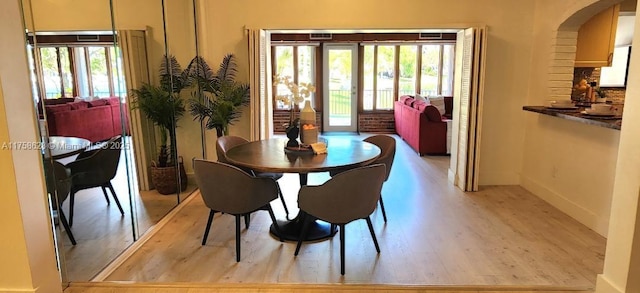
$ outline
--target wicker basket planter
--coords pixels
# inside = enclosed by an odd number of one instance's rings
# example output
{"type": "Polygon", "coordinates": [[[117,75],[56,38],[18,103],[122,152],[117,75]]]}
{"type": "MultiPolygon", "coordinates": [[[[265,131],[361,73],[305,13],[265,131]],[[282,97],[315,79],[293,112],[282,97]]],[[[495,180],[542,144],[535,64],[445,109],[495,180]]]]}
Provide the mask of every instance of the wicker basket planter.
{"type": "MultiPolygon", "coordinates": [[[[158,167],[153,163],[151,167],[151,180],[156,189],[159,193],[164,195],[173,194],[177,192],[177,184],[176,166],[158,167]]],[[[180,176],[180,187],[181,191],[185,191],[187,184],[187,177],[183,162],[181,157],[178,165],[180,176]]]]}

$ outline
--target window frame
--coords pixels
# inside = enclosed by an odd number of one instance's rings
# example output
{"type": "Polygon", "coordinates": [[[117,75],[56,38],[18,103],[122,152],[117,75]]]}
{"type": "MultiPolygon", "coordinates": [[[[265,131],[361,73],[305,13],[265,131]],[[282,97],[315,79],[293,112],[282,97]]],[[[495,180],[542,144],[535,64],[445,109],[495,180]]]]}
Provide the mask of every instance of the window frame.
{"type": "MultiPolygon", "coordinates": [[[[282,42],[280,43],[271,43],[271,72],[272,76],[276,76],[278,64],[276,50],[277,47],[292,47],[293,67],[293,82],[297,84],[299,81],[299,66],[298,47],[312,47],[311,66],[311,79],[316,87],[316,92],[311,95],[311,103],[314,108],[318,106],[319,104],[316,99],[318,95],[318,88],[317,84],[318,78],[318,71],[323,69],[319,69],[317,64],[319,47],[318,43],[307,42],[291,43],[282,42]]],[[[285,111],[287,112],[291,110],[289,107],[283,108],[277,108],[277,86],[274,82],[272,85],[272,95],[273,111],[285,111]]]]}
{"type": "MultiPolygon", "coordinates": [[[[36,86],[38,87],[41,98],[46,99],[54,99],[64,97],[70,94],[74,97],[82,96],[95,97],[95,92],[93,86],[93,77],[91,73],[91,60],[89,52],[89,47],[100,48],[104,51],[106,72],[109,91],[108,96],[115,96],[116,93],[114,81],[116,73],[112,69],[112,63],[111,48],[118,48],[112,43],[67,44],[40,44],[36,47],[32,47],[33,52],[39,56],[33,60],[36,73],[36,86]],[[44,72],[43,74],[41,50],[45,48],[55,48],[56,61],[61,88],[59,97],[48,97],[44,81],[44,72]],[[72,88],[70,93],[66,92],[64,86],[65,85],[60,50],[67,50],[69,59],[69,70],[73,80],[71,84],[72,88]],[[87,81],[87,93],[81,93],[79,81],[79,74],[85,75],[83,79],[87,81]],[[84,62],[77,62],[78,58],[84,59],[84,62]],[[76,54],[77,49],[81,49],[81,54],[76,54]],[[80,66],[84,66],[83,70],[78,70],[80,66]]],[[[118,55],[115,59],[118,60],[118,55]]]]}
{"type": "MultiPolygon", "coordinates": [[[[436,45],[440,46],[438,60],[438,72],[437,76],[438,80],[436,87],[437,95],[442,95],[443,83],[444,52],[446,44],[452,46],[455,53],[456,41],[438,41],[436,42],[410,42],[396,43],[394,51],[394,67],[393,90],[394,102],[400,98],[399,94],[400,90],[399,76],[400,72],[400,48],[403,46],[417,46],[416,51],[416,58],[415,91],[418,94],[422,92],[422,65],[424,59],[422,55],[423,46],[427,45],[431,46],[436,45]]],[[[389,46],[389,43],[379,42],[373,42],[369,43],[361,43],[361,47],[369,46],[373,46],[373,58],[374,62],[373,79],[374,91],[372,97],[372,109],[364,109],[364,98],[359,99],[359,108],[362,112],[371,113],[386,113],[394,110],[392,104],[389,109],[379,109],[377,100],[378,96],[377,84],[378,76],[378,70],[377,66],[378,56],[378,46],[389,46]]],[[[360,80],[364,80],[364,71],[359,71],[360,80]]],[[[360,88],[360,97],[364,97],[364,88],[360,88]]],[[[360,68],[364,68],[364,58],[360,58],[361,62],[360,68]]],[[[448,86],[453,89],[453,78],[448,79],[452,83],[448,86]]],[[[451,63],[455,62],[455,58],[451,58],[451,63]]],[[[450,64],[451,68],[455,68],[454,64],[450,64]]]]}

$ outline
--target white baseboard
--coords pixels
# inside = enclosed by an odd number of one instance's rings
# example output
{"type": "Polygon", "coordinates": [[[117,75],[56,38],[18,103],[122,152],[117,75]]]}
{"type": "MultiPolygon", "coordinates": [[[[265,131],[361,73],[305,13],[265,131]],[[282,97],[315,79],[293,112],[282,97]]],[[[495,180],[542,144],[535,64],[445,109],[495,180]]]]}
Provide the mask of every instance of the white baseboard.
{"type": "Polygon", "coordinates": [[[608,223],[609,219],[600,217],[591,211],[566,198],[560,194],[547,188],[539,183],[525,176],[521,176],[521,186],[573,218],[606,238],[608,231],[608,223]]]}
{"type": "Polygon", "coordinates": [[[603,274],[599,274],[597,277],[596,288],[595,293],[624,293],[624,291],[623,290],[618,288],[611,283],[603,274]]]}
{"type": "Polygon", "coordinates": [[[455,173],[449,168],[448,171],[448,181],[455,186],[457,182],[456,182],[455,178],[456,179],[455,173]]]}

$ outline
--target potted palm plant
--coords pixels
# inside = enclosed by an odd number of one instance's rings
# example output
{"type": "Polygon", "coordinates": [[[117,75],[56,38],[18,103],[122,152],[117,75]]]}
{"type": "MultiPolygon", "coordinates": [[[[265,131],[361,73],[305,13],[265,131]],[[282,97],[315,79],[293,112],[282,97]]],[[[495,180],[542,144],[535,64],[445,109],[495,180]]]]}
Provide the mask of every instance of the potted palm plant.
{"type": "Polygon", "coordinates": [[[179,96],[179,91],[187,85],[174,56],[164,58],[160,71],[161,81],[160,85],[143,84],[140,88],[131,90],[132,104],[132,109],[138,109],[153,123],[158,127],[160,147],[158,154],[157,162],[152,163],[151,172],[152,183],[160,194],[171,194],[176,192],[177,188],[176,168],[180,166],[181,190],[186,189],[186,173],[183,166],[176,156],[176,133],[175,128],[178,120],[184,115],[185,109],[184,101],[179,96]]]}
{"type": "Polygon", "coordinates": [[[194,82],[198,83],[198,91],[194,93],[192,98],[189,103],[189,111],[194,116],[194,120],[198,120],[205,125],[206,129],[215,129],[217,136],[228,135],[229,131],[229,126],[239,118],[241,114],[241,107],[249,104],[250,98],[250,88],[248,84],[243,83],[236,81],[237,69],[233,54],[228,54],[223,59],[218,70],[214,73],[202,58],[196,57],[187,70],[189,78],[194,82]]]}

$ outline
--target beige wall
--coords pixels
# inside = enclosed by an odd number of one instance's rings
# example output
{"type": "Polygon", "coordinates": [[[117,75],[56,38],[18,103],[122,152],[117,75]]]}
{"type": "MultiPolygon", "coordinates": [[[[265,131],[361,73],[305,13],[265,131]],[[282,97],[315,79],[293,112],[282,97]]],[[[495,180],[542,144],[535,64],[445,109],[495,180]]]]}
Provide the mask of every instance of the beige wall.
{"type": "MultiPolygon", "coordinates": [[[[0,223],[2,238],[0,244],[0,292],[61,292],[61,284],[56,267],[50,222],[41,169],[41,157],[36,149],[9,150],[3,149],[0,153],[0,178],[2,178],[3,203],[0,207],[0,223]]],[[[0,28],[0,83],[5,86],[0,91],[0,144],[7,142],[36,142],[36,126],[33,103],[30,97],[30,86],[28,75],[26,53],[24,46],[24,33],[18,0],[0,2],[0,17],[3,21],[0,28]]]]}
{"type": "MultiPolygon", "coordinates": [[[[521,184],[526,188],[604,236],[607,236],[611,200],[615,175],[620,131],[587,125],[579,123],[526,112],[526,134],[523,151],[523,166],[521,176],[521,184]]],[[[557,94],[570,94],[570,81],[565,92],[549,91],[549,76],[553,74],[560,75],[557,65],[551,72],[551,56],[553,56],[553,32],[558,30],[561,23],[571,16],[571,11],[581,10],[583,21],[599,11],[600,7],[585,10],[580,8],[597,1],[563,2],[542,0],[536,8],[536,24],[533,38],[536,45],[532,58],[531,76],[527,101],[527,105],[540,105],[557,94]]],[[[602,1],[593,5],[607,7],[615,1],[602,1]]],[[[567,46],[562,50],[575,52],[575,42],[567,46]]],[[[572,79],[573,66],[571,62],[567,67],[572,79]]],[[[579,19],[572,19],[568,22],[579,22],[579,19]]]]}
{"type": "MultiPolygon", "coordinates": [[[[640,100],[632,97],[640,96],[640,85],[637,81],[640,80],[640,54],[633,54],[630,61],[629,79],[637,82],[628,82],[627,93],[629,98],[625,100],[625,110],[623,118],[623,128],[620,135],[619,154],[617,161],[615,182],[613,190],[613,198],[611,206],[611,215],[604,270],[603,274],[598,277],[597,292],[640,292],[640,280],[638,276],[640,265],[640,223],[639,219],[640,163],[640,138],[638,134],[640,130],[640,100]]],[[[640,40],[640,18],[636,18],[634,40],[640,40]]]]}
{"type": "MultiPolygon", "coordinates": [[[[463,28],[479,25],[488,25],[487,61],[485,85],[486,91],[480,161],[480,184],[518,184],[522,158],[521,153],[523,138],[523,120],[520,108],[524,102],[529,69],[532,42],[531,29],[533,22],[534,1],[490,0],[480,2],[457,0],[448,1],[428,0],[404,0],[396,1],[374,0],[365,2],[332,0],[324,1],[317,5],[302,5],[300,1],[285,0],[250,1],[246,0],[223,0],[219,1],[200,1],[206,14],[202,25],[206,31],[207,39],[201,48],[205,57],[210,60],[219,60],[227,53],[235,53],[239,58],[239,77],[248,82],[248,54],[245,28],[275,29],[404,29],[437,28],[463,28]]],[[[246,112],[237,126],[231,128],[231,133],[249,137],[249,116],[246,112]]]]}

